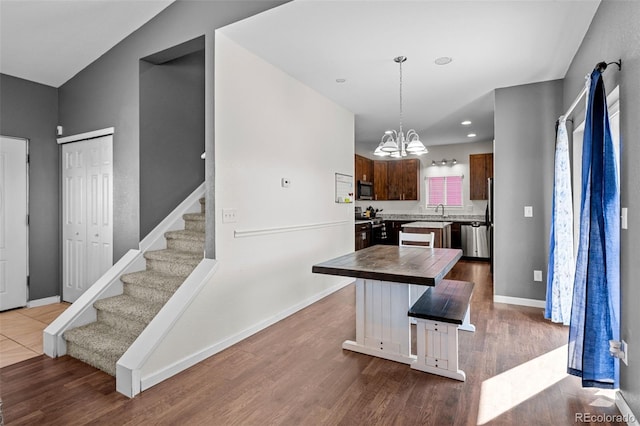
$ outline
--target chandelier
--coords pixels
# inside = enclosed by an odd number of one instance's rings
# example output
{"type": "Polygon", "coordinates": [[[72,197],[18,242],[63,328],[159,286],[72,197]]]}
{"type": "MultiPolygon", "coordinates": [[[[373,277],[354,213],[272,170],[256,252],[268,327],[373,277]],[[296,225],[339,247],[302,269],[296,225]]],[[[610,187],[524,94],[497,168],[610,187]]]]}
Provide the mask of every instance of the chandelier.
{"type": "Polygon", "coordinates": [[[402,81],[402,63],[406,61],[408,57],[402,56],[398,56],[393,60],[399,64],[400,72],[400,121],[399,130],[387,130],[382,137],[379,145],[374,152],[374,155],[381,156],[390,156],[394,158],[405,157],[409,153],[419,155],[425,154],[429,151],[420,140],[419,136],[415,130],[411,129],[405,135],[403,131],[402,122],[403,114],[402,81]]]}

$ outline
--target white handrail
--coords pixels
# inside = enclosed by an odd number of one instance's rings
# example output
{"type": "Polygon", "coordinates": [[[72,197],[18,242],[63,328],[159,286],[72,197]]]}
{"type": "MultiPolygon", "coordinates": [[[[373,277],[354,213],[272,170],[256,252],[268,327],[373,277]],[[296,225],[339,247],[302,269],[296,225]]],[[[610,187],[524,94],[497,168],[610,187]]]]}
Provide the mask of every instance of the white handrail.
{"type": "Polygon", "coordinates": [[[321,228],[349,224],[353,223],[348,220],[343,220],[341,221],[336,221],[316,223],[308,224],[285,226],[268,228],[264,228],[244,230],[234,230],[234,238],[241,238],[265,235],[297,231],[321,228]]]}

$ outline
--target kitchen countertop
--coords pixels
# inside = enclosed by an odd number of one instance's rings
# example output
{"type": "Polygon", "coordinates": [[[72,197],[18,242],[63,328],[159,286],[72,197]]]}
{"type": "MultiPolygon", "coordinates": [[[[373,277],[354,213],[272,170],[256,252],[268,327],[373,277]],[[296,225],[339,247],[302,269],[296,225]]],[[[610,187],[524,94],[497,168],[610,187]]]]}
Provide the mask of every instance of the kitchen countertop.
{"type": "Polygon", "coordinates": [[[445,221],[450,222],[478,222],[485,223],[485,215],[471,214],[448,215],[444,216],[424,213],[404,213],[400,214],[396,213],[383,213],[376,216],[386,220],[420,221],[431,222],[441,222],[445,221]]]}
{"type": "Polygon", "coordinates": [[[453,223],[451,222],[429,221],[430,222],[424,221],[410,222],[412,223],[403,224],[402,227],[418,228],[441,229],[451,225],[453,223]]]}
{"type": "Polygon", "coordinates": [[[355,221],[355,225],[368,224],[366,223],[372,224],[377,219],[356,219],[355,221]]]}

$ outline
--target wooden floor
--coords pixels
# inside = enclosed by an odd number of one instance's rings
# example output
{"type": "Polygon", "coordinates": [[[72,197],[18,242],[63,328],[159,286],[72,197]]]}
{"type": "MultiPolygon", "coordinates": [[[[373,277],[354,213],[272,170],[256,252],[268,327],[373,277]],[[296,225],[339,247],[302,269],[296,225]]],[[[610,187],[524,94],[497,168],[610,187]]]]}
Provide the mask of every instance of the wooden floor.
{"type": "Polygon", "coordinates": [[[43,354],[43,330],[70,305],[66,302],[37,307],[17,309],[4,312],[0,312],[0,368],[43,354]]]}
{"type": "Polygon", "coordinates": [[[40,356],[0,369],[0,385],[6,424],[90,424],[129,425],[157,424],[214,425],[482,425],[560,425],[580,423],[577,416],[619,414],[609,394],[592,389],[582,389],[577,378],[565,375],[567,328],[544,321],[541,309],[493,303],[491,278],[486,264],[460,261],[447,278],[475,281],[471,318],[477,329],[475,333],[460,332],[461,368],[467,373],[467,382],[460,382],[412,370],[406,365],[342,350],[341,342],[355,337],[355,286],[350,285],[292,316],[131,399],[115,393],[115,379],[70,357],[55,359],[40,356]]]}

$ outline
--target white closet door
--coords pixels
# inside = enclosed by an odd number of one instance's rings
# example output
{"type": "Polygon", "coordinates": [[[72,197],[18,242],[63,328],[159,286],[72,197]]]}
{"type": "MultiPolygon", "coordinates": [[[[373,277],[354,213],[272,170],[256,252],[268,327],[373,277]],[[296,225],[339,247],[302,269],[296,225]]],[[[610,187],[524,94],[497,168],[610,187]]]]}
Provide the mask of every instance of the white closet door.
{"type": "Polygon", "coordinates": [[[91,140],[88,147],[87,178],[87,282],[92,284],[113,265],[112,234],[112,156],[111,143],[104,140],[112,138],[109,136],[91,140]]]}
{"type": "Polygon", "coordinates": [[[27,281],[28,269],[27,265],[28,249],[27,200],[27,140],[1,137],[0,142],[0,311],[25,306],[27,302],[27,281]]]}
{"type": "Polygon", "coordinates": [[[97,280],[112,264],[112,136],[104,137],[76,142],[63,145],[63,300],[73,302],[97,280]]]}

